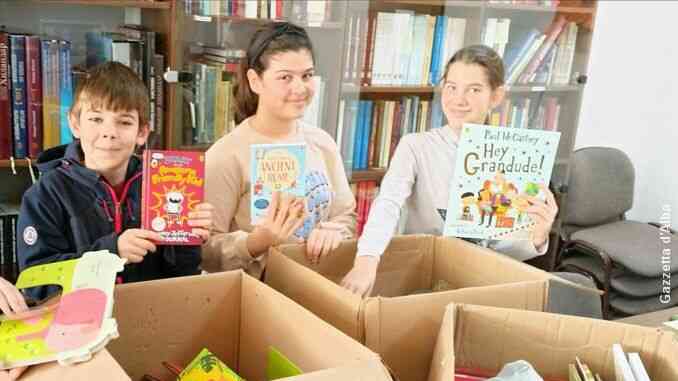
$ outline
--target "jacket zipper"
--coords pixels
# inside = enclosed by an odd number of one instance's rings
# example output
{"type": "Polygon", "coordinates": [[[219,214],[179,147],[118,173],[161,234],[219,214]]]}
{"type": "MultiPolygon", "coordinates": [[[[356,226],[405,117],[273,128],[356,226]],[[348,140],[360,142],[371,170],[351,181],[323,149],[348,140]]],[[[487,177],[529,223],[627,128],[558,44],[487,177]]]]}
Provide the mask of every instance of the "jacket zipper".
{"type": "Polygon", "coordinates": [[[119,201],[114,190],[110,184],[106,181],[103,182],[112,198],[114,205],[114,228],[116,233],[120,234],[122,230],[122,214],[121,203],[126,199],[128,191],[132,184],[136,179],[142,175],[141,171],[130,178],[125,184],[119,201]]]}

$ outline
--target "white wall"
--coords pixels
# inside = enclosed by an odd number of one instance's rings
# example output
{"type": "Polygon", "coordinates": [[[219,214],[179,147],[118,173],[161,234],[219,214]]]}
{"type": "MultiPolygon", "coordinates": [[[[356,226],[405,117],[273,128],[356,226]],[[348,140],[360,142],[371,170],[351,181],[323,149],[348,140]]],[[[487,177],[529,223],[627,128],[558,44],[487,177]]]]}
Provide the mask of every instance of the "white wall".
{"type": "Polygon", "coordinates": [[[670,205],[672,227],[678,230],[678,43],[676,39],[678,35],[678,1],[599,1],[589,69],[589,80],[584,93],[575,148],[600,145],[618,148],[627,153],[635,166],[636,176],[634,204],[627,217],[644,221],[659,221],[663,205],[670,205]]]}

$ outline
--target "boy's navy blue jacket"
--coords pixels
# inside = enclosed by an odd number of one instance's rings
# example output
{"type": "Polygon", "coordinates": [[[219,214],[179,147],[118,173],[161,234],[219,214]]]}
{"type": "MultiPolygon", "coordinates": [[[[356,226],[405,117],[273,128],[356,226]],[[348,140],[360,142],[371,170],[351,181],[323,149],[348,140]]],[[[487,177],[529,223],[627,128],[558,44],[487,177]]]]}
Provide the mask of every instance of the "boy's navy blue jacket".
{"type": "MultiPolygon", "coordinates": [[[[17,231],[18,259],[21,270],[31,266],[81,257],[84,252],[105,249],[117,254],[117,237],[128,228],[140,228],[141,204],[141,161],[134,155],[128,165],[124,189],[119,201],[113,189],[100,175],[81,164],[82,152],[78,139],[69,145],[56,147],[45,152],[39,157],[38,164],[41,176],[38,182],[29,188],[23,197],[17,231]]],[[[158,245],[156,253],[149,252],[141,263],[127,263],[123,272],[117,275],[122,282],[133,282],[187,275],[194,275],[200,273],[200,246],[162,246],[158,245]]],[[[41,299],[55,292],[55,288],[36,287],[27,291],[30,296],[41,299]]]]}

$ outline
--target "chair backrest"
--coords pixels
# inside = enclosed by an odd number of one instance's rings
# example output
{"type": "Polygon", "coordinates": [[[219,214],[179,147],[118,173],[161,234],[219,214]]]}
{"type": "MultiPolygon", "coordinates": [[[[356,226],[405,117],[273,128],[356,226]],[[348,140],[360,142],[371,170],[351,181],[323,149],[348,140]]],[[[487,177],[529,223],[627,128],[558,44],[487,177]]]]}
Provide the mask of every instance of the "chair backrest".
{"type": "Polygon", "coordinates": [[[633,165],[627,155],[619,149],[606,147],[586,147],[574,151],[568,186],[568,191],[564,213],[564,223],[569,225],[590,226],[607,222],[620,217],[632,207],[635,175],[633,165]]]}

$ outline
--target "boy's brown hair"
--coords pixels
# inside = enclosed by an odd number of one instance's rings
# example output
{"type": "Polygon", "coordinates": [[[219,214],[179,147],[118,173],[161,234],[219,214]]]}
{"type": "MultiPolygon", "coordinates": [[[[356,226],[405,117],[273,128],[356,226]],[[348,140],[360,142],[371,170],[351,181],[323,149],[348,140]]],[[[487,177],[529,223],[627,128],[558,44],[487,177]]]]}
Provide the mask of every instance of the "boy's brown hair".
{"type": "Polygon", "coordinates": [[[105,109],[115,111],[138,111],[140,129],[149,125],[149,101],[148,90],[143,82],[132,69],[118,62],[107,62],[91,68],[76,90],[74,101],[70,111],[74,117],[79,118],[83,102],[90,104],[94,109],[105,109]]]}

